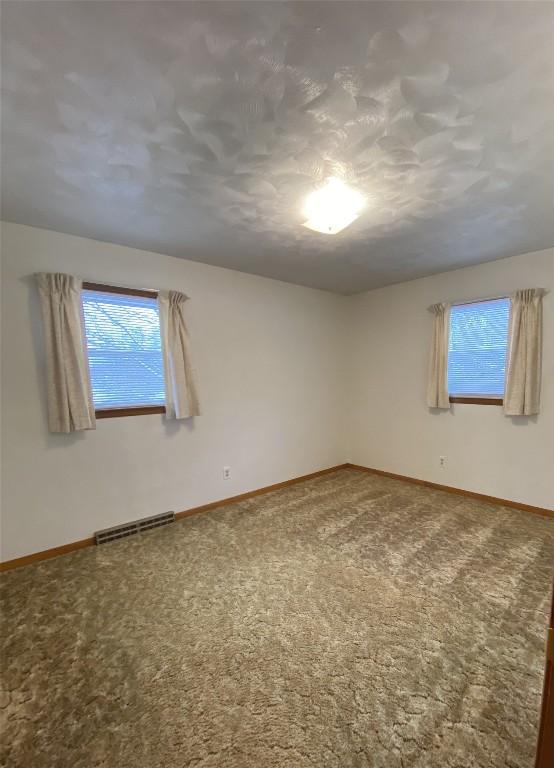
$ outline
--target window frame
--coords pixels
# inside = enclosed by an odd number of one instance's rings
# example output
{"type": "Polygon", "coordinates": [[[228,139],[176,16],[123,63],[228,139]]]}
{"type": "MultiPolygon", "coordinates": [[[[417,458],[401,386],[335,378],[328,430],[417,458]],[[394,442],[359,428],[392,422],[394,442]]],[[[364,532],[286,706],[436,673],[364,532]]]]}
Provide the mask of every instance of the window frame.
{"type": "MultiPolygon", "coordinates": [[[[504,394],[502,397],[481,395],[449,395],[449,402],[455,404],[467,404],[482,405],[503,406],[504,400],[504,394]]],[[[476,304],[485,303],[489,301],[506,300],[510,300],[510,315],[512,310],[512,303],[510,295],[502,295],[489,298],[458,302],[452,302],[452,307],[470,304],[476,304]]],[[[450,324],[451,320],[449,315],[448,324],[448,342],[450,342],[450,324]]]]}
{"type": "Polygon", "coordinates": [[[449,403],[470,404],[503,406],[503,398],[493,397],[452,396],[449,395],[449,403]]]}
{"type": "MultiPolygon", "coordinates": [[[[103,408],[95,408],[95,415],[97,419],[113,418],[130,416],[160,414],[166,414],[166,409],[165,405],[149,405],[144,406],[127,406],[103,408]]],[[[137,296],[145,298],[158,299],[158,290],[138,289],[115,286],[114,285],[83,281],[82,286],[82,290],[133,296],[137,296]]],[[[88,347],[87,349],[87,362],[88,360],[88,347]]]]}

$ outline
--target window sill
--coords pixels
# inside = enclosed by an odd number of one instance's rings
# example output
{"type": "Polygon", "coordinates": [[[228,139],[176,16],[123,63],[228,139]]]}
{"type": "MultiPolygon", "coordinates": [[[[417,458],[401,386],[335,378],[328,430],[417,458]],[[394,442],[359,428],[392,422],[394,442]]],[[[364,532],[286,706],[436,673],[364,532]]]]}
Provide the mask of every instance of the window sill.
{"type": "Polygon", "coordinates": [[[122,417],[127,416],[158,414],[162,414],[166,412],[165,406],[161,405],[157,406],[120,407],[114,408],[96,409],[95,414],[97,419],[122,417]]]}
{"type": "Polygon", "coordinates": [[[449,399],[450,403],[472,404],[483,405],[488,405],[503,406],[503,398],[493,397],[481,397],[450,396],[449,399]]]}

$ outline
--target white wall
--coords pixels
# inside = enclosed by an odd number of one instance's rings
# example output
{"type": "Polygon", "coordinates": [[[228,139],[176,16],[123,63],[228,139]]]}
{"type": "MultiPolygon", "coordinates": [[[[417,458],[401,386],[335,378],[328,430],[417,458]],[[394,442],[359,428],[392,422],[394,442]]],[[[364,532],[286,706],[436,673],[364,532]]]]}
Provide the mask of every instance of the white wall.
{"type": "Polygon", "coordinates": [[[371,467],[547,508],[554,508],[554,248],[391,286],[353,297],[349,301],[351,357],[350,389],[351,415],[349,461],[371,467]],[[425,405],[426,374],[432,319],[426,308],[433,303],[503,295],[518,288],[539,286],[551,290],[544,300],[544,333],[542,411],[538,417],[510,418],[504,416],[500,407],[459,404],[453,405],[450,412],[432,412],[425,405]],[[438,467],[441,454],[446,457],[445,469],[438,467]]]}
{"type": "Polygon", "coordinates": [[[178,511],[345,462],[343,404],[345,297],[183,260],[13,224],[2,224],[3,295],[2,406],[3,412],[2,559],[9,559],[88,537],[96,530],[132,519],[169,510],[178,511]],[[66,271],[97,282],[181,290],[191,296],[187,311],[204,415],[189,423],[168,423],[159,415],[100,420],[95,431],[66,436],[49,434],[46,422],[40,315],[32,275],[36,271],[66,271]],[[221,478],[224,464],[232,467],[231,481],[221,478]]]}

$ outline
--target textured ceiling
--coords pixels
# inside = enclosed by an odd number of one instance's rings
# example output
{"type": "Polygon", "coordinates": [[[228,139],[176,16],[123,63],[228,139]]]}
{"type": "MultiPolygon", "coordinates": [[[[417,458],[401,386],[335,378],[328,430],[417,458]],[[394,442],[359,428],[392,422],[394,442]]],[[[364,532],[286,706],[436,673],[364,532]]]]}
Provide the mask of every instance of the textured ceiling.
{"type": "Polygon", "coordinates": [[[3,217],[9,220],[138,247],[348,294],[465,265],[554,245],[554,3],[541,3],[203,2],[3,2],[3,174],[3,217]],[[338,236],[319,235],[302,227],[301,205],[307,193],[328,175],[339,176],[364,193],[368,201],[361,218],[338,236]]]}

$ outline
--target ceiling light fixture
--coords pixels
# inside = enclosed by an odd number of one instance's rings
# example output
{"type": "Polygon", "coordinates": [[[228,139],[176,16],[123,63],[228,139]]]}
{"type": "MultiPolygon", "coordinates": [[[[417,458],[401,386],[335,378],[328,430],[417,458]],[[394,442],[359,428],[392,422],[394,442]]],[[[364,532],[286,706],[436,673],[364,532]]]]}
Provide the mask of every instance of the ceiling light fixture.
{"type": "Polygon", "coordinates": [[[335,177],[329,177],[326,181],[325,185],[310,194],[307,199],[303,210],[307,218],[303,225],[311,230],[326,234],[336,234],[357,219],[364,205],[364,200],[361,194],[350,188],[339,179],[335,177]]]}

